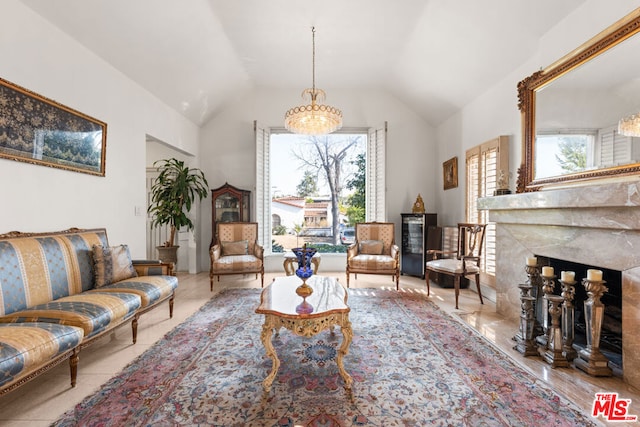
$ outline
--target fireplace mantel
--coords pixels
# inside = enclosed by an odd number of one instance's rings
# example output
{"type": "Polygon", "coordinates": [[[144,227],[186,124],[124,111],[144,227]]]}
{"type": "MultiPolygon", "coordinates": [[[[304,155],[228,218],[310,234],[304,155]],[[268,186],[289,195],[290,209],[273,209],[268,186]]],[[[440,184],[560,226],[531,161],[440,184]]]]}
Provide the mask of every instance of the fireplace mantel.
{"type": "Polygon", "coordinates": [[[479,210],[489,210],[489,221],[496,223],[496,308],[499,313],[509,318],[517,319],[520,314],[519,284],[527,281],[524,269],[526,257],[536,255],[622,271],[623,350],[624,380],[640,389],[640,336],[634,333],[640,328],[640,182],[634,181],[575,187],[483,198],[478,201],[479,210]]]}

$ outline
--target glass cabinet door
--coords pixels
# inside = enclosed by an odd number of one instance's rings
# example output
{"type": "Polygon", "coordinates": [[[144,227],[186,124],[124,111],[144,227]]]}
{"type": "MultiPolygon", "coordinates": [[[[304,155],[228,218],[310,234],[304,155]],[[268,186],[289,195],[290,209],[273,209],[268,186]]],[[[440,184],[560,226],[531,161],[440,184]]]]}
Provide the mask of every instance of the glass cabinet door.
{"type": "Polygon", "coordinates": [[[218,196],[215,201],[215,222],[231,222],[240,221],[241,219],[240,215],[241,205],[239,198],[231,193],[227,192],[218,196]]]}
{"type": "Polygon", "coordinates": [[[211,190],[212,196],[212,240],[210,246],[213,246],[217,241],[217,229],[216,224],[230,222],[250,222],[250,191],[237,188],[227,183],[224,186],[211,190]]]}
{"type": "Polygon", "coordinates": [[[424,221],[423,217],[405,217],[403,220],[403,244],[405,252],[409,254],[422,254],[424,249],[423,245],[424,241],[424,221]]]}

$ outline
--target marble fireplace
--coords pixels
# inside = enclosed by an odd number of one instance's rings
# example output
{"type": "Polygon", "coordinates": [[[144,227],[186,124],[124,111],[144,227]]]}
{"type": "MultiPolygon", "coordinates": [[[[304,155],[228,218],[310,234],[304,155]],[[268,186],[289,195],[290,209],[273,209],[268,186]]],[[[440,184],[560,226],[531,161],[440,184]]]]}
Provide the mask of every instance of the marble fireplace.
{"type": "MultiPolygon", "coordinates": [[[[479,200],[479,209],[489,211],[489,220],[496,223],[496,310],[503,316],[516,319],[520,316],[520,292],[517,285],[526,281],[524,267],[527,257],[538,256],[568,261],[621,272],[622,310],[622,360],[624,381],[640,389],[640,298],[640,182],[634,181],[563,188],[527,193],[483,198],[479,200]]],[[[576,277],[576,281],[581,281],[583,277],[576,277]]]]}

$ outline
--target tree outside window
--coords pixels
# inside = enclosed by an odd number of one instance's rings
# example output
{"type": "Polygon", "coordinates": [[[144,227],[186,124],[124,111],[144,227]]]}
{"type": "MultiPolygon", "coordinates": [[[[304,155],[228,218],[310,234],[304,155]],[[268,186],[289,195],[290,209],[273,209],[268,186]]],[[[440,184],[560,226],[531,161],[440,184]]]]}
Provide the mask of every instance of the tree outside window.
{"type": "Polygon", "coordinates": [[[272,212],[288,211],[280,215],[282,227],[286,227],[289,231],[285,235],[273,236],[274,243],[282,246],[286,250],[302,242],[318,246],[320,251],[341,252],[345,249],[339,240],[339,231],[343,226],[363,220],[365,210],[366,142],[367,136],[363,134],[334,134],[322,136],[306,136],[286,134],[272,135],[271,148],[271,158],[272,166],[271,181],[279,196],[272,198],[272,212]]]}

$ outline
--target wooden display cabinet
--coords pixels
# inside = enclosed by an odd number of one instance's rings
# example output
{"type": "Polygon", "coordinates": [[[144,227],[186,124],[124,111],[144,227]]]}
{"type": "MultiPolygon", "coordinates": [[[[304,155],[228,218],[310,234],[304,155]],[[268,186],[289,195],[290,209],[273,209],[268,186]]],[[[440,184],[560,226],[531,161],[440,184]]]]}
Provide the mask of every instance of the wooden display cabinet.
{"type": "Polygon", "coordinates": [[[218,222],[250,222],[250,191],[240,189],[232,185],[226,183],[222,186],[211,190],[212,198],[212,239],[210,247],[217,243],[216,226],[218,222]]]}

